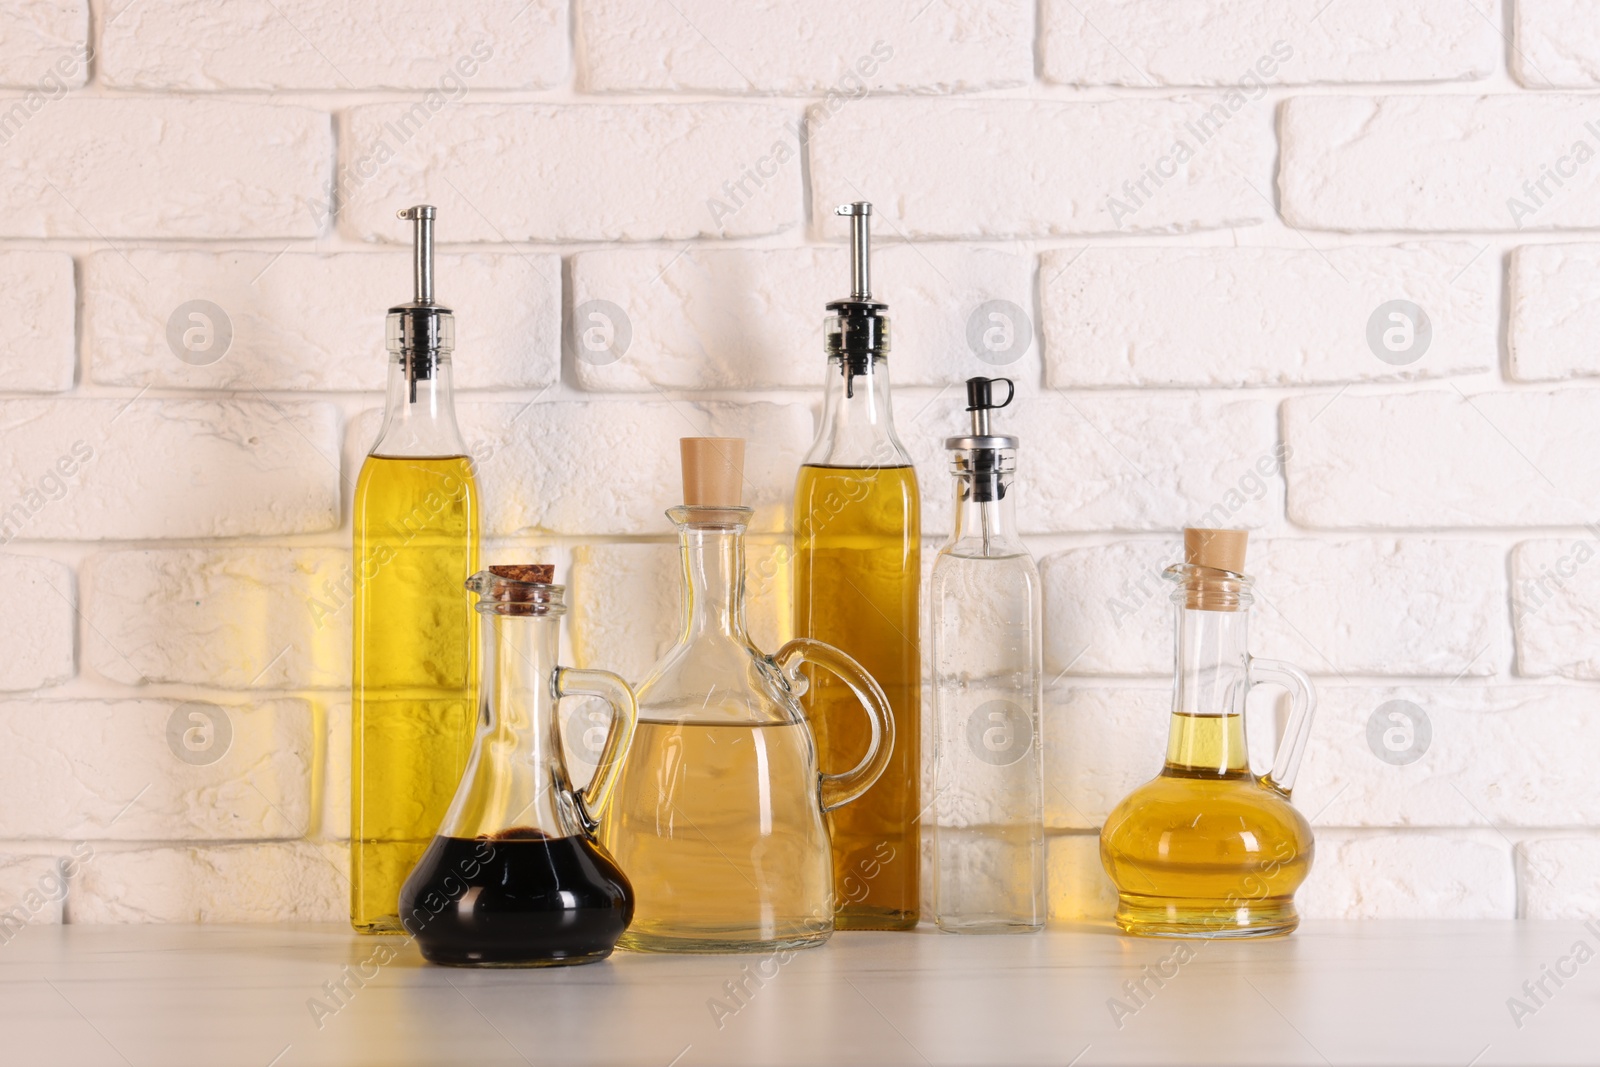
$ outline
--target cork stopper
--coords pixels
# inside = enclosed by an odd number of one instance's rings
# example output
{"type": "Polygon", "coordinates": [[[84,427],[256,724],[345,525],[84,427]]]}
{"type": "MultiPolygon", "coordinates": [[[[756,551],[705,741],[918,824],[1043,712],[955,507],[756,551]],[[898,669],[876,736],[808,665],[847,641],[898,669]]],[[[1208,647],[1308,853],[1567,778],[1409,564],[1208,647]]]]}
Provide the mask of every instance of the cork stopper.
{"type": "Polygon", "coordinates": [[[1191,565],[1244,574],[1248,530],[1188,528],[1184,532],[1185,561],[1191,565]]]}
{"type": "Polygon", "coordinates": [[[479,595],[476,609],[482,614],[521,616],[561,615],[565,612],[563,587],[555,584],[555,567],[550,564],[509,564],[492,566],[471,576],[465,583],[465,588],[479,595]]]}
{"type": "Polygon", "coordinates": [[[1243,579],[1248,530],[1186,528],[1184,532],[1185,568],[1181,568],[1184,604],[1189,609],[1211,611],[1242,611],[1250,602],[1247,579],[1243,579]]]}
{"type": "Polygon", "coordinates": [[[680,438],[684,505],[737,508],[742,506],[742,494],[745,441],[741,438],[711,437],[680,438]]]}
{"type": "Polygon", "coordinates": [[[549,585],[554,583],[554,564],[513,564],[511,565],[496,565],[488,568],[492,575],[516,581],[549,585]]]}

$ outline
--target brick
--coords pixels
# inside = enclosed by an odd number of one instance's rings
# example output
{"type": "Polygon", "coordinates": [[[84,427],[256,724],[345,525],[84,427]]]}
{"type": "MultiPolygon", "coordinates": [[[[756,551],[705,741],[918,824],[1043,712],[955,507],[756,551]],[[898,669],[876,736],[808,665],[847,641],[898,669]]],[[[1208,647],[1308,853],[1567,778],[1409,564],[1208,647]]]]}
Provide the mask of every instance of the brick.
{"type": "Polygon", "coordinates": [[[567,68],[567,11],[563,0],[484,0],[467,6],[440,0],[413,0],[374,7],[353,1],[276,0],[271,4],[242,9],[205,0],[179,0],[165,4],[125,6],[103,26],[100,67],[104,82],[114,88],[184,90],[381,89],[430,90],[452,98],[475,89],[546,89],[564,79],[567,68]]]}
{"type": "Polygon", "coordinates": [[[184,683],[230,689],[345,687],[350,681],[349,553],[339,549],[256,548],[144,550],[103,553],[92,557],[86,569],[87,600],[86,663],[96,671],[121,684],[184,683]]]}
{"type": "Polygon", "coordinates": [[[1268,197],[1273,151],[1270,108],[1241,100],[1237,110],[1214,97],[1172,100],[1141,99],[1104,102],[866,100],[833,115],[814,107],[809,116],[813,215],[826,217],[837,203],[879,197],[880,229],[908,237],[1016,237],[1127,232],[1178,232],[1254,225],[1273,215],[1268,197]],[[1095,145],[1094,151],[1061,151],[1064,145],[1095,145]],[[1156,168],[1173,171],[1173,177],[1146,178],[1156,168]]]}
{"type": "Polygon", "coordinates": [[[336,701],[326,706],[324,715],[326,734],[316,835],[320,840],[349,842],[351,827],[352,724],[350,704],[345,701],[336,701]]]}
{"type": "Polygon", "coordinates": [[[1046,345],[1046,384],[1058,388],[1110,386],[1251,386],[1413,378],[1488,371],[1498,364],[1498,259],[1469,244],[1432,243],[1385,248],[1291,249],[1255,248],[1097,248],[1046,252],[1041,261],[1042,319],[1046,345]],[[1410,356],[1371,343],[1368,324],[1390,300],[1407,299],[1426,311],[1431,330],[1427,347],[1409,364],[1390,362],[1410,356]]]}
{"type": "Polygon", "coordinates": [[[348,918],[349,894],[346,848],[301,842],[204,847],[163,847],[104,853],[85,869],[81,884],[74,887],[67,910],[69,921],[76,923],[129,923],[342,922],[348,918]]]}
{"type": "Polygon", "coordinates": [[[243,401],[69,399],[0,401],[0,449],[12,458],[13,483],[1,498],[0,533],[9,538],[73,540],[261,535],[329,530],[339,526],[337,414],[329,405],[243,401]]]}
{"type": "MultiPolygon", "coordinates": [[[[92,379],[101,384],[199,389],[328,390],[381,390],[386,380],[385,309],[412,297],[410,254],[344,254],[130,251],[89,256],[85,271],[85,335],[92,379]],[[203,299],[221,308],[230,340],[221,353],[192,355],[182,344],[183,331],[192,324],[184,305],[203,299]]],[[[437,297],[456,311],[457,345],[452,367],[455,386],[465,389],[542,388],[559,379],[561,272],[559,255],[439,254],[436,260],[437,297]]],[[[216,346],[223,327],[215,323],[209,344],[216,346]]]]}
{"type": "Polygon", "coordinates": [[[1593,562],[1599,548],[1592,533],[1577,537],[1528,541],[1518,545],[1512,555],[1512,601],[1518,675],[1533,677],[1558,676],[1582,679],[1600,679],[1600,650],[1594,647],[1593,636],[1600,624],[1600,567],[1593,562]]]}
{"type": "Polygon", "coordinates": [[[75,673],[75,590],[72,569],[53,560],[36,557],[0,554],[0,642],[8,652],[0,663],[0,690],[31,690],[56,685],[71,679],[75,673]]]}
{"type": "Polygon", "coordinates": [[[791,229],[800,219],[801,185],[797,119],[787,108],[741,103],[560,106],[459,104],[431,112],[417,105],[380,104],[357,107],[349,115],[337,183],[345,232],[363,240],[400,241],[407,233],[394,219],[395,205],[425,200],[440,206],[439,240],[454,242],[681,239],[703,236],[758,236],[791,229]]]}
{"type": "MultiPolygon", "coordinates": [[[[1259,486],[1254,465],[1271,460],[1276,444],[1269,404],[1160,395],[1130,397],[1031,394],[1025,389],[997,423],[1020,438],[1017,521],[1023,534],[1119,530],[1177,530],[1186,525],[1261,526],[1282,513],[1282,490],[1277,478],[1259,486]]],[[[901,412],[896,425],[917,466],[922,492],[923,532],[931,537],[948,531],[951,520],[951,488],[943,437],[967,430],[965,403],[952,388],[946,396],[901,412]]]]}
{"type": "Polygon", "coordinates": [[[310,709],[302,700],[265,700],[249,706],[168,699],[107,701],[80,699],[55,701],[9,701],[0,708],[0,838],[23,839],[165,840],[294,839],[306,832],[310,814],[310,776],[313,752],[310,709]]]}
{"type": "MultiPolygon", "coordinates": [[[[829,249],[607,250],[576,254],[572,266],[572,305],[576,310],[602,300],[621,308],[630,340],[625,350],[616,351],[619,328],[603,305],[592,306],[603,322],[582,311],[570,324],[568,341],[579,386],[598,391],[708,390],[782,388],[821,391],[827,374],[819,333],[826,303],[849,293],[848,252],[837,246],[829,249]],[[610,330],[603,334],[584,335],[596,327],[610,330]]],[[[1036,378],[1038,362],[1032,315],[1032,264],[1028,258],[991,249],[941,245],[890,245],[874,253],[874,294],[891,303],[890,375],[896,385],[939,385],[981,374],[1036,378]],[[984,337],[987,329],[1010,330],[984,337]]]]}
{"type": "Polygon", "coordinates": [[[0,338],[0,371],[10,392],[61,392],[73,387],[76,365],[75,340],[75,289],[72,258],[64,253],[10,251],[0,254],[0,314],[8,326],[0,338]]]}
{"type": "Polygon", "coordinates": [[[802,8],[769,0],[743,5],[734,19],[714,0],[584,0],[577,5],[584,86],[591,91],[651,91],[766,92],[790,95],[824,92],[841,107],[867,92],[944,92],[1026,85],[1033,77],[1032,7],[1018,0],[982,4],[969,0],[927,8],[859,5],[845,0],[819,0],[802,8]]]}
{"type": "Polygon", "coordinates": [[[53,101],[11,124],[0,114],[0,142],[12,162],[0,184],[11,208],[0,221],[0,237],[82,238],[109,241],[119,238],[290,238],[315,236],[321,227],[309,204],[324,198],[331,181],[333,142],[329,115],[301,107],[206,100],[76,98],[53,101]]]}
{"type": "Polygon", "coordinates": [[[1297,905],[1304,919],[1382,919],[1466,920],[1507,919],[1515,918],[1516,894],[1508,844],[1490,832],[1409,834],[1327,831],[1318,834],[1316,857],[1309,877],[1297,896],[1297,905]]]}
{"type": "Polygon", "coordinates": [[[1045,824],[1054,830],[1098,831],[1112,808],[1138,786],[1154,777],[1162,767],[1172,700],[1170,687],[1146,686],[1068,686],[1047,688],[1044,699],[1044,782],[1045,824]]]}
{"type": "Polygon", "coordinates": [[[1589,921],[1600,912],[1600,839],[1585,837],[1525,840],[1519,843],[1515,851],[1517,878],[1523,903],[1521,918],[1589,921]]]}
{"type": "Polygon", "coordinates": [[[1579,0],[1517,0],[1513,9],[1513,35],[1509,58],[1513,74],[1523,85],[1534,88],[1592,88],[1600,85],[1600,26],[1596,22],[1592,4],[1579,0]]]}
{"type": "Polygon", "coordinates": [[[1593,700],[1585,690],[1557,686],[1440,684],[1428,685],[1320,685],[1317,718],[1296,792],[1296,803],[1321,825],[1352,827],[1493,828],[1581,827],[1600,823],[1600,793],[1589,770],[1600,757],[1600,733],[1593,728],[1593,700]],[[1411,708],[1390,706],[1404,700],[1411,708]]]}
{"type": "MultiPolygon", "coordinates": [[[[19,924],[59,924],[63,918],[64,902],[70,890],[71,881],[63,868],[63,856],[0,853],[0,945],[6,944],[15,936],[19,924]]],[[[75,863],[73,873],[79,872],[75,863]]]]}
{"type": "Polygon", "coordinates": [[[42,98],[56,98],[68,89],[83,86],[87,77],[89,6],[86,0],[13,0],[0,11],[0,86],[31,89],[42,98]]]}
{"type": "Polygon", "coordinates": [[[1432,391],[1376,396],[1300,397],[1284,402],[1284,436],[1292,451],[1286,467],[1290,519],[1304,526],[1325,528],[1544,525],[1574,525],[1587,520],[1586,502],[1600,497],[1600,431],[1593,417],[1593,398],[1587,391],[1464,393],[1457,391],[1432,391]]]}
{"type": "Polygon", "coordinates": [[[1503,44],[1495,28],[1499,19],[1492,3],[1487,14],[1449,0],[1424,0],[1402,6],[1366,3],[1328,5],[1321,0],[1270,0],[1266,3],[1229,0],[1182,8],[1156,0],[1048,0],[1040,7],[1042,74],[1047,80],[1078,85],[1167,86],[1240,85],[1259,95],[1264,85],[1442,81],[1485,78],[1494,73],[1503,44]]]}
{"type": "MultiPolygon", "coordinates": [[[[574,664],[614,671],[635,684],[640,681],[675,642],[681,630],[682,579],[677,544],[596,544],[576,546],[571,577],[571,645],[574,664]]],[[[785,539],[751,537],[746,544],[746,623],[751,640],[762,650],[770,653],[792,636],[792,602],[788,583],[792,556],[785,539]]]]}
{"type": "Polygon", "coordinates": [[[1592,161],[1600,135],[1600,105],[1590,96],[1504,94],[1478,97],[1454,95],[1358,97],[1316,96],[1291,98],[1282,110],[1280,187],[1282,216],[1290,226],[1326,230],[1543,230],[1600,225],[1600,165],[1592,161]]]}
{"type": "MultiPolygon", "coordinates": [[[[1491,545],[1425,539],[1313,540],[1272,538],[1251,544],[1249,569],[1256,579],[1251,652],[1265,657],[1287,659],[1314,674],[1436,675],[1449,678],[1494,674],[1505,666],[1508,642],[1503,619],[1506,595],[1503,550],[1491,545]]],[[[1172,670],[1171,583],[1160,576],[1168,566],[1181,561],[1181,542],[1173,540],[1122,543],[1056,552],[1040,561],[1045,593],[1045,660],[1047,673],[1140,675],[1167,674],[1172,670]]]]}
{"type": "MultiPolygon", "coordinates": [[[[574,402],[468,403],[458,405],[458,414],[468,449],[475,458],[484,507],[484,536],[562,534],[669,535],[673,532],[664,510],[681,502],[679,438],[686,436],[736,436],[748,439],[743,501],[757,511],[751,529],[770,532],[782,528],[792,498],[795,474],[813,435],[810,411],[801,404],[690,402],[664,400],[648,403],[611,401],[574,402]]],[[[352,423],[345,466],[354,474],[376,433],[378,413],[369,411],[352,423]]]]}
{"type": "Polygon", "coordinates": [[[1111,922],[1116,908],[1116,890],[1103,868],[1099,857],[1098,834],[1067,834],[1047,837],[1048,903],[1048,918],[1051,923],[1111,922]]]}
{"type": "Polygon", "coordinates": [[[1591,295],[1600,280],[1600,245],[1544,245],[1516,248],[1511,257],[1508,328],[1509,369],[1511,377],[1526,381],[1553,380],[1600,376],[1600,346],[1594,341],[1600,330],[1600,310],[1594,309],[1591,295]]]}

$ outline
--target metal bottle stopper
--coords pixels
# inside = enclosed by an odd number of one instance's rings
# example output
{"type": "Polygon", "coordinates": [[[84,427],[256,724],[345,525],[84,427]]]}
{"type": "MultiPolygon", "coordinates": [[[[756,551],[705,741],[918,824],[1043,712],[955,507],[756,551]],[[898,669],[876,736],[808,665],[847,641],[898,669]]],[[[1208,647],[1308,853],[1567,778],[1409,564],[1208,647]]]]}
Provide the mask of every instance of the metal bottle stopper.
{"type": "Polygon", "coordinates": [[[434,301],[433,223],[437,211],[432,205],[419,205],[398,211],[398,217],[414,221],[413,250],[414,300],[388,309],[387,344],[390,351],[399,354],[405,366],[410,404],[417,401],[417,381],[433,379],[440,358],[454,349],[454,322],[452,310],[434,301]]]}
{"type": "Polygon", "coordinates": [[[870,372],[873,361],[886,357],[889,349],[889,320],[886,314],[887,304],[872,300],[870,281],[870,219],[872,208],[870,202],[860,201],[839,206],[834,214],[851,218],[851,294],[849,298],[831,302],[825,306],[830,313],[826,326],[826,348],[830,357],[839,356],[847,382],[847,396],[853,396],[853,378],[870,372]]]}

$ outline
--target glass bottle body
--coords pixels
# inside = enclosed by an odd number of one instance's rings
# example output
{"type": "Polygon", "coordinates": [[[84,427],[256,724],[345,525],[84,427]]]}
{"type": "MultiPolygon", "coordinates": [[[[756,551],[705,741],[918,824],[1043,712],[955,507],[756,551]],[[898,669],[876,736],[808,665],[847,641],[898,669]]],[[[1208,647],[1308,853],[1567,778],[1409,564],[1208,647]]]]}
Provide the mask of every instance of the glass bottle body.
{"type": "Polygon", "coordinates": [[[635,717],[632,695],[620,678],[600,671],[575,671],[557,666],[562,587],[506,580],[486,571],[471,580],[485,600],[479,605],[484,682],[476,736],[467,768],[437,834],[405,883],[399,897],[401,916],[425,958],[436,963],[477,966],[539,966],[589,962],[607,957],[633,914],[633,893],[627,878],[593,838],[588,803],[601,804],[627,754],[635,717]],[[577,791],[569,775],[556,714],[558,697],[580,693],[601,696],[613,705],[613,722],[590,785],[577,791]]]}
{"type": "Polygon", "coordinates": [[[807,642],[792,642],[770,659],[752,647],[745,631],[743,601],[743,535],[748,509],[688,507],[670,512],[679,528],[684,584],[684,628],[679,641],[639,685],[640,723],[634,749],[603,823],[602,841],[636,882],[639,909],[621,947],[643,951],[742,952],[802,947],[825,941],[835,926],[832,872],[824,806],[851,800],[883,768],[879,727],[872,728],[871,766],[857,769],[848,788],[819,774],[813,737],[796,697],[803,684],[798,674],[802,657],[838,669],[807,642]]]}
{"type": "MultiPolygon", "coordinates": [[[[819,435],[798,474],[794,515],[796,635],[828,643],[852,655],[882,687],[893,711],[896,739],[887,772],[860,801],[830,816],[839,929],[910,929],[919,919],[921,776],[920,495],[911,460],[894,432],[885,360],[855,361],[836,355],[829,358],[829,386],[819,435]]],[[[814,676],[804,702],[825,769],[854,766],[866,749],[866,737],[849,688],[825,675],[814,676]]]]}
{"type": "Polygon", "coordinates": [[[460,779],[472,744],[475,665],[474,615],[463,583],[477,570],[480,520],[475,475],[454,419],[448,356],[439,356],[428,378],[409,382],[402,355],[391,358],[384,423],[359,475],[353,502],[353,597],[351,909],[353,927],[362,932],[401,932],[397,898],[405,877],[429,843],[460,779]]]}
{"type": "Polygon", "coordinates": [[[1024,932],[1041,929],[1046,917],[1046,864],[1043,820],[1041,595],[1038,568],[1015,534],[1009,490],[1014,460],[1008,451],[995,478],[1000,492],[974,494],[971,464],[956,465],[956,527],[934,562],[930,587],[933,652],[935,872],[934,912],[940,929],[959,932],[1024,932]]]}
{"type": "Polygon", "coordinates": [[[1292,666],[1249,657],[1247,640],[1249,591],[1244,583],[1241,603],[1218,610],[1203,609],[1181,586],[1176,596],[1176,678],[1166,760],[1158,777],[1129,794],[1109,815],[1101,832],[1101,861],[1118,890],[1117,925],[1129,933],[1183,937],[1254,937],[1290,933],[1299,923],[1292,896],[1308,875],[1314,852],[1312,828],[1288,799],[1313,704],[1309,682],[1292,666]],[[1249,767],[1245,725],[1245,700],[1252,685],[1264,681],[1287,687],[1295,704],[1274,772],[1257,778],[1249,767]]]}

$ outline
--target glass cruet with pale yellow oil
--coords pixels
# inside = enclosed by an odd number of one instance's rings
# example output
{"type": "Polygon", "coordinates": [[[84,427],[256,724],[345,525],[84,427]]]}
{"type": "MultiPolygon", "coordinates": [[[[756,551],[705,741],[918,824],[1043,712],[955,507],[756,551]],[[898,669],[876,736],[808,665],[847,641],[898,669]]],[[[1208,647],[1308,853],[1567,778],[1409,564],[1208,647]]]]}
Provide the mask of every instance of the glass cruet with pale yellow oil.
{"type": "Polygon", "coordinates": [[[351,921],[363,933],[402,933],[397,901],[403,881],[433,837],[465,767],[474,736],[475,616],[464,583],[478,568],[480,514],[474,469],[456,423],[451,388],[454,319],[450,309],[434,301],[432,236],[435,208],[422,204],[399,213],[414,223],[414,300],[389,309],[387,331],[389,362],[386,404],[379,432],[362,466],[353,498],[353,599],[351,826],[351,921]]]}
{"type": "Polygon", "coordinates": [[[1101,860],[1119,894],[1115,923],[1127,933],[1167,937],[1238,938],[1288,934],[1299,924],[1293,895],[1308,875],[1313,857],[1312,827],[1289,801],[1315,712],[1315,692],[1304,672],[1290,664],[1251,657],[1248,644],[1248,610],[1252,602],[1252,580],[1243,572],[1248,533],[1238,530],[1186,529],[1184,562],[1165,571],[1175,585],[1176,677],[1166,761],[1159,775],[1124,798],[1108,816],[1100,837],[1101,860]],[[1245,703],[1251,686],[1263,683],[1283,687],[1290,696],[1290,714],[1271,770],[1257,777],[1250,769],[1245,732],[1245,703]]]}
{"type": "Polygon", "coordinates": [[[745,628],[743,536],[752,512],[742,505],[743,440],[731,438],[686,438],[682,442],[684,504],[667,512],[678,530],[683,580],[683,625],[679,639],[636,688],[640,716],[633,747],[601,824],[601,842],[632,880],[637,901],[633,921],[618,943],[624,949],[669,952],[755,952],[811,946],[827,940],[834,928],[833,870],[824,813],[854,801],[878,779],[890,759],[895,731],[886,698],[876,682],[851,657],[819,641],[796,638],[769,657],[753,647],[745,628]],[[812,733],[799,699],[805,688],[803,664],[828,671],[853,693],[868,743],[858,766],[839,774],[821,774],[812,733]]]}

